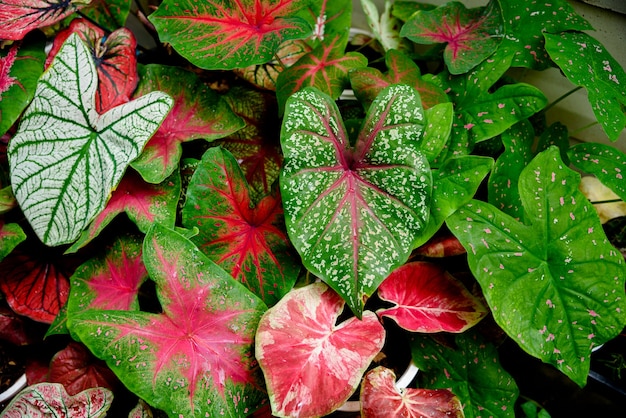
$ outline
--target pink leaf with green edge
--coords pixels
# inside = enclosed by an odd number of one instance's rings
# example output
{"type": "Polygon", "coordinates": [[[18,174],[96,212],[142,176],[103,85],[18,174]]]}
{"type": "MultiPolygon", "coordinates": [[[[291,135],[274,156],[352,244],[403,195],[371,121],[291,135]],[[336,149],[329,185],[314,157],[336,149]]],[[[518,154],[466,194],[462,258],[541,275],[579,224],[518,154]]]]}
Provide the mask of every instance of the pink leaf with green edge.
{"type": "Polygon", "coordinates": [[[161,183],[177,169],[182,152],[181,143],[201,138],[210,141],[232,134],[244,126],[244,121],[232,112],[228,104],[191,72],[179,68],[156,65],[140,66],[141,81],[134,96],[139,97],[155,90],[164,91],[174,99],[174,104],[170,112],[151,139],[147,143],[142,153],[131,165],[150,183],[161,183]]]}
{"type": "Polygon", "coordinates": [[[283,160],[282,152],[280,147],[278,127],[280,122],[277,118],[277,105],[275,95],[238,86],[231,89],[224,97],[235,113],[245,121],[245,127],[224,139],[216,142],[221,146],[231,152],[236,158],[251,188],[251,198],[255,201],[270,193],[273,184],[278,179],[283,160]]]}
{"type": "Polygon", "coordinates": [[[566,0],[535,1],[530,8],[528,3],[523,1],[499,1],[503,20],[505,36],[501,45],[501,49],[511,51],[514,55],[512,65],[516,67],[524,67],[538,70],[542,70],[552,67],[553,63],[545,48],[543,33],[558,33],[568,31],[574,31],[593,30],[590,24],[576,12],[573,6],[566,0]]]}
{"type": "Polygon", "coordinates": [[[626,126],[626,115],[623,110],[626,105],[626,73],[619,62],[615,60],[601,43],[586,33],[578,32],[566,32],[555,35],[544,33],[546,51],[572,83],[580,86],[584,86],[588,93],[588,98],[595,115],[610,140],[616,141],[626,126]]]}
{"type": "Polygon", "coordinates": [[[310,33],[310,26],[305,20],[292,16],[308,4],[305,0],[212,0],[198,3],[192,0],[165,0],[148,18],[154,25],[162,42],[170,43],[176,51],[195,65],[204,69],[227,69],[240,68],[270,61],[281,43],[291,39],[302,39],[310,33]]]}
{"type": "Polygon", "coordinates": [[[177,206],[181,191],[181,179],[178,170],[172,174],[160,184],[146,183],[134,170],[128,170],[119,185],[113,192],[105,207],[96,217],[74,244],[67,249],[66,253],[76,252],[97,237],[113,220],[119,213],[126,213],[129,219],[136,224],[140,231],[146,233],[156,221],[168,227],[173,227],[176,219],[177,206]]]}
{"type": "Polygon", "coordinates": [[[139,310],[138,295],[139,288],[148,276],[146,269],[142,260],[141,239],[129,235],[120,237],[111,246],[106,249],[106,253],[89,260],[77,268],[71,278],[71,287],[67,305],[67,316],[82,312],[88,309],[111,310],[139,310]]]}
{"type": "Polygon", "coordinates": [[[281,139],[285,160],[280,180],[287,230],[307,269],[327,283],[343,297],[356,315],[360,317],[364,301],[392,271],[407,260],[413,244],[428,222],[432,179],[428,162],[419,149],[424,119],[419,96],[415,90],[405,85],[395,85],[383,90],[370,107],[354,147],[350,145],[338,108],[330,97],[312,88],[301,90],[289,99],[282,128],[281,139]]]}
{"type": "Polygon", "coordinates": [[[626,299],[623,294],[626,269],[623,257],[608,241],[595,210],[578,188],[581,176],[562,163],[558,147],[552,147],[536,156],[522,172],[519,179],[520,198],[526,214],[524,225],[485,202],[473,201],[448,218],[447,223],[450,229],[468,250],[468,258],[470,269],[481,285],[486,300],[498,325],[529,354],[553,365],[581,386],[585,384],[589,370],[591,350],[619,334],[626,322],[626,299]]]}
{"type": "Polygon", "coordinates": [[[496,50],[503,37],[503,25],[499,7],[495,1],[491,1],[488,6],[468,9],[460,2],[450,2],[431,11],[418,11],[405,23],[399,35],[407,37],[414,42],[422,44],[447,43],[443,56],[449,71],[453,74],[461,74],[470,70],[484,60],[496,50]]]}
{"type": "Polygon", "coordinates": [[[344,302],[335,292],[323,283],[316,283],[292,291],[266,312],[260,321],[256,336],[256,355],[264,374],[274,416],[313,417],[326,415],[341,406],[356,389],[364,372],[377,353],[382,349],[386,332],[372,311],[365,311],[361,320],[353,317],[337,325],[337,320],[344,307],[344,302]]]}
{"type": "Polygon", "coordinates": [[[434,337],[420,334],[413,334],[411,344],[412,359],[419,368],[426,388],[433,389],[446,389],[452,391],[459,399],[462,405],[465,418],[497,417],[502,418],[515,418],[515,403],[520,393],[514,379],[501,365],[496,347],[482,338],[479,333],[472,330],[446,338],[445,334],[437,337],[444,340],[439,342],[434,337]]]}
{"type": "Polygon", "coordinates": [[[86,44],[94,59],[98,77],[98,86],[95,97],[96,111],[101,114],[116,106],[120,105],[129,101],[131,95],[137,86],[138,80],[136,57],[136,41],[132,32],[125,28],[120,28],[107,35],[103,29],[84,19],[74,19],[66,30],[62,31],[56,36],[46,61],[46,67],[48,67],[67,39],[73,33],[77,33],[82,41],[86,44]]]}
{"type": "Polygon", "coordinates": [[[0,219],[0,261],[6,257],[12,252],[15,247],[26,239],[26,235],[20,225],[16,223],[5,223],[3,219],[0,219]]]}
{"type": "Polygon", "coordinates": [[[112,32],[119,28],[124,26],[131,8],[132,1],[128,0],[91,0],[90,4],[81,10],[81,14],[85,16],[103,28],[112,32]]]}
{"type": "Polygon", "coordinates": [[[264,399],[260,372],[252,353],[255,331],[259,320],[266,307],[261,301],[201,253],[191,242],[175,232],[156,223],[146,236],[143,251],[144,262],[151,278],[156,282],[157,292],[162,309],[160,314],[132,311],[106,311],[92,310],[68,316],[68,328],[98,357],[105,360],[124,385],[151,405],[165,411],[170,416],[242,416],[254,410],[264,399]]]}
{"type": "Polygon", "coordinates": [[[622,199],[626,201],[626,184],[623,177],[626,176],[626,154],[623,152],[611,146],[598,143],[583,143],[573,146],[568,153],[573,165],[585,172],[595,175],[600,181],[622,199]]]}
{"type": "Polygon", "coordinates": [[[335,99],[339,97],[344,89],[349,85],[348,73],[352,70],[367,65],[367,59],[361,54],[357,52],[345,52],[349,34],[345,33],[331,38],[327,38],[317,47],[279,75],[277,83],[277,95],[280,113],[284,109],[285,103],[292,94],[306,87],[314,87],[335,99]]]}
{"type": "Polygon", "coordinates": [[[378,294],[381,299],[393,303],[394,307],[377,309],[376,314],[380,317],[388,317],[394,320],[402,328],[412,332],[428,333],[443,332],[460,333],[475,325],[487,314],[487,310],[480,301],[469,292],[463,285],[444,269],[438,265],[425,262],[413,262],[402,266],[391,273],[379,286],[378,294]]]}
{"type": "Polygon", "coordinates": [[[266,196],[254,206],[250,199],[248,186],[235,158],[227,151],[215,146],[205,153],[188,186],[185,206],[182,211],[183,225],[188,228],[198,227],[200,233],[191,239],[207,256],[258,296],[269,306],[273,305],[293,287],[300,269],[300,264],[284,230],[282,205],[278,193],[266,196]]]}
{"type": "Polygon", "coordinates": [[[4,135],[15,122],[32,99],[39,77],[42,73],[45,56],[43,39],[26,43],[16,43],[0,52],[0,136],[4,135]]]}
{"type": "Polygon", "coordinates": [[[412,417],[447,418],[464,418],[463,407],[460,401],[451,391],[444,389],[435,390],[406,388],[398,389],[395,385],[396,376],[392,370],[379,366],[367,373],[361,385],[361,417],[365,418],[412,417]]]}
{"type": "Polygon", "coordinates": [[[67,347],[55,354],[50,361],[50,366],[48,376],[48,381],[54,383],[61,383],[69,395],[73,396],[85,390],[92,388],[105,388],[113,391],[117,385],[118,381],[112,371],[107,367],[105,363],[95,358],[87,349],[84,345],[73,341],[68,344],[67,347]]]}
{"type": "Polygon", "coordinates": [[[0,415],[0,418],[21,418],[25,417],[34,418],[62,417],[83,418],[94,418],[105,417],[108,410],[113,400],[113,393],[105,388],[96,388],[88,389],[71,397],[60,383],[39,383],[27,387],[16,396],[0,415]]]}
{"type": "Polygon", "coordinates": [[[392,84],[408,84],[417,90],[420,94],[424,109],[428,109],[440,103],[448,102],[449,100],[447,96],[443,90],[433,83],[425,81],[421,78],[421,74],[419,68],[411,59],[401,52],[394,50],[389,50],[386,54],[385,60],[388,71],[385,75],[377,69],[368,67],[364,68],[358,68],[350,72],[349,76],[351,85],[355,92],[356,96],[360,102],[369,105],[383,89],[392,84]]]}
{"type": "Polygon", "coordinates": [[[60,21],[88,4],[90,0],[0,0],[0,31],[0,39],[7,40],[21,40],[29,32],[35,29],[51,25],[60,21]]]}

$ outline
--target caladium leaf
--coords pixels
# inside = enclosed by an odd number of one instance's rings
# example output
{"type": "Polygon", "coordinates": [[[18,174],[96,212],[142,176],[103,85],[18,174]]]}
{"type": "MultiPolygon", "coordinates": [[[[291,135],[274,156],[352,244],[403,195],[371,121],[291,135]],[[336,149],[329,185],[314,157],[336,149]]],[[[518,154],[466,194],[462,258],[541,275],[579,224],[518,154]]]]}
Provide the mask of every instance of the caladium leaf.
{"type": "Polygon", "coordinates": [[[269,306],[273,305],[292,288],[297,278],[300,268],[295,252],[289,243],[283,224],[283,212],[279,195],[275,194],[266,196],[255,206],[251,203],[248,186],[236,160],[229,152],[218,147],[207,150],[192,178],[187,190],[186,202],[182,212],[183,225],[189,228],[198,227],[200,234],[191,239],[206,255],[263,300],[269,306]]]}
{"type": "Polygon", "coordinates": [[[260,300],[207,258],[189,241],[170,229],[156,224],[146,235],[143,252],[144,262],[151,278],[156,282],[157,292],[163,311],[159,314],[143,312],[91,310],[68,317],[68,328],[98,357],[105,360],[126,387],[155,407],[164,410],[171,416],[241,416],[253,410],[264,398],[259,379],[260,372],[252,356],[254,333],[262,313],[266,308],[260,300]]]}
{"type": "Polygon", "coordinates": [[[454,108],[453,104],[449,102],[445,102],[433,106],[425,110],[427,124],[425,127],[421,150],[426,156],[433,169],[436,164],[437,158],[442,152],[449,140],[451,134],[452,126],[454,119],[454,108]]]}
{"type": "Polygon", "coordinates": [[[392,15],[404,22],[408,21],[412,15],[418,11],[423,10],[434,10],[437,6],[432,4],[417,2],[410,0],[395,0],[392,9],[392,15]]]}
{"type": "Polygon", "coordinates": [[[74,241],[89,222],[104,208],[110,192],[120,180],[129,162],[138,156],[145,143],[156,130],[169,110],[172,100],[164,93],[154,92],[128,103],[116,107],[101,116],[95,110],[95,96],[97,76],[95,65],[87,47],[76,34],[72,34],[38,83],[35,98],[22,117],[17,133],[10,141],[8,151],[12,184],[17,201],[38,237],[47,245],[58,245],[74,241]]]}
{"type": "Polygon", "coordinates": [[[160,184],[148,184],[134,171],[128,170],[119,184],[112,194],[105,207],[81,234],[76,242],[66,250],[66,253],[72,253],[85,246],[100,234],[113,220],[118,215],[124,212],[131,221],[135,223],[141,232],[146,233],[153,224],[157,222],[169,227],[173,227],[176,219],[176,213],[181,190],[180,172],[176,171],[160,184]]]}
{"type": "Polygon", "coordinates": [[[457,238],[453,235],[445,233],[434,237],[427,241],[428,242],[415,250],[415,253],[430,258],[441,258],[457,256],[466,253],[465,249],[457,238]]]}
{"type": "Polygon", "coordinates": [[[336,100],[349,84],[348,72],[354,69],[367,66],[367,58],[357,52],[345,52],[349,34],[345,33],[331,38],[327,38],[312,51],[301,58],[292,66],[280,74],[277,81],[277,95],[280,114],[284,108],[285,103],[292,94],[306,87],[314,87],[336,100]]]}
{"type": "Polygon", "coordinates": [[[492,344],[487,342],[476,332],[469,331],[464,333],[455,335],[454,340],[445,345],[437,342],[429,336],[417,334],[413,334],[411,344],[412,357],[414,362],[420,369],[422,381],[425,387],[433,389],[447,389],[452,391],[461,401],[465,418],[477,418],[490,416],[502,418],[515,418],[514,407],[519,391],[513,378],[500,365],[497,349],[492,344]]]}
{"type": "Polygon", "coordinates": [[[128,418],[153,418],[154,416],[152,411],[148,404],[141,399],[140,398],[137,404],[129,413],[128,418]]]}
{"type": "Polygon", "coordinates": [[[16,223],[5,223],[4,220],[0,220],[0,261],[2,260],[12,252],[15,247],[26,239],[26,235],[20,225],[16,223]]]}
{"type": "Polygon", "coordinates": [[[50,367],[48,377],[49,382],[62,384],[69,395],[72,396],[91,388],[105,388],[111,390],[115,389],[118,382],[112,371],[107,367],[105,363],[93,357],[84,345],[73,341],[68,344],[67,347],[55,354],[50,361],[50,367]]]}
{"type": "Polygon", "coordinates": [[[33,418],[62,417],[83,418],[94,418],[105,417],[108,410],[113,400],[113,393],[105,388],[96,388],[88,389],[71,397],[60,383],[39,383],[27,387],[16,396],[0,415],[0,418],[22,418],[26,416],[33,418]]]}
{"type": "Polygon", "coordinates": [[[545,46],[551,57],[572,83],[585,87],[588,93],[588,97],[596,117],[607,135],[612,141],[616,141],[626,125],[626,116],[622,108],[626,105],[626,73],[619,63],[610,54],[599,41],[584,32],[564,32],[559,34],[544,34],[545,46]]]}
{"type": "Polygon", "coordinates": [[[4,214],[10,211],[17,206],[17,202],[13,193],[10,185],[1,189],[0,190],[0,215],[4,214]]]}
{"type": "Polygon", "coordinates": [[[388,71],[386,74],[381,73],[378,69],[369,67],[357,68],[349,73],[350,82],[357,98],[364,105],[369,106],[380,92],[385,88],[392,84],[408,84],[414,88],[419,92],[424,109],[428,109],[439,103],[447,102],[448,98],[443,90],[433,83],[425,81],[422,79],[419,67],[407,56],[399,51],[393,49],[388,51],[385,56],[385,60],[388,71]]]}
{"type": "Polygon", "coordinates": [[[98,75],[98,86],[95,97],[96,111],[101,114],[114,107],[129,101],[131,95],[137,86],[138,80],[136,57],[136,41],[132,32],[128,29],[121,27],[107,35],[103,29],[84,19],[76,19],[71,22],[69,27],[56,36],[46,62],[46,67],[48,67],[67,39],[72,33],[76,33],[88,47],[94,60],[98,75]]]}
{"type": "Polygon", "coordinates": [[[487,314],[487,310],[480,301],[469,292],[465,287],[443,268],[435,264],[424,262],[415,262],[406,264],[395,270],[379,285],[378,294],[380,298],[396,305],[390,308],[377,309],[376,314],[380,317],[386,316],[394,320],[402,328],[412,332],[430,333],[439,332],[450,332],[457,333],[462,332],[476,324],[487,314]]]}
{"type": "Polygon", "coordinates": [[[20,40],[30,31],[40,27],[49,26],[60,21],[91,2],[89,0],[0,0],[0,21],[2,21],[2,25],[0,25],[0,39],[7,40],[20,40]]]}
{"type": "Polygon", "coordinates": [[[407,85],[395,85],[384,90],[370,107],[355,145],[351,147],[336,104],[331,98],[312,88],[303,89],[288,100],[282,129],[281,139],[285,160],[280,180],[287,228],[291,241],[302,257],[304,265],[314,274],[320,277],[343,297],[356,315],[360,316],[365,298],[371,295],[392,270],[405,262],[411,250],[411,245],[427,224],[432,183],[428,162],[418,147],[423,125],[423,113],[417,92],[407,85]]]}
{"type": "Polygon", "coordinates": [[[618,335],[626,321],[626,300],[624,296],[624,283],[626,272],[623,256],[608,242],[594,209],[577,187],[581,177],[562,163],[558,148],[553,147],[540,154],[522,171],[519,182],[519,190],[528,225],[522,224],[488,204],[480,201],[473,201],[448,218],[448,226],[468,250],[468,259],[470,268],[480,284],[497,323],[528,353],[552,364],[581,386],[585,383],[589,370],[591,349],[618,335]]]}
{"type": "Polygon", "coordinates": [[[139,310],[139,305],[137,297],[140,286],[147,279],[148,275],[142,259],[141,239],[131,236],[123,236],[118,239],[100,256],[89,260],[77,268],[71,278],[71,289],[67,305],[67,316],[82,312],[88,309],[111,310],[139,310]]]}
{"type": "Polygon", "coordinates": [[[451,391],[444,389],[433,390],[425,389],[398,389],[395,385],[396,376],[392,370],[379,366],[367,373],[361,385],[361,418],[383,418],[391,416],[400,417],[458,418],[464,418],[462,403],[451,391]]]}
{"type": "Polygon", "coordinates": [[[356,388],[365,370],[384,343],[385,331],[373,312],[365,310],[361,321],[354,317],[337,325],[337,320],[343,309],[345,303],[335,292],[323,283],[316,283],[293,290],[265,313],[260,321],[256,336],[256,356],[264,373],[273,415],[310,417],[323,416],[333,411],[345,402],[356,388]]]}
{"type": "Polygon", "coordinates": [[[314,47],[326,39],[331,39],[340,34],[344,34],[348,28],[352,25],[352,18],[353,2],[350,0],[323,0],[319,2],[310,2],[303,17],[308,18],[313,28],[313,32],[306,42],[314,47]]]}
{"type": "Polygon", "coordinates": [[[626,201],[626,186],[624,180],[624,176],[626,176],[626,154],[613,147],[598,143],[582,143],[572,147],[568,153],[572,163],[578,168],[588,173],[595,175],[601,182],[612,190],[617,195],[622,199],[626,201]]]}
{"type": "Polygon", "coordinates": [[[15,122],[32,99],[38,79],[43,71],[43,65],[45,58],[44,48],[45,44],[42,40],[36,42],[16,43],[0,52],[0,136],[4,135],[15,122]]]}
{"type": "Polygon", "coordinates": [[[541,70],[554,66],[544,46],[545,42],[542,33],[558,33],[568,31],[594,30],[590,24],[576,12],[571,4],[566,0],[557,0],[546,2],[534,2],[531,8],[526,2],[498,0],[503,18],[505,36],[499,49],[510,51],[514,54],[512,65],[516,67],[523,67],[541,70]]]}
{"type": "Polygon", "coordinates": [[[502,17],[496,1],[492,0],[487,6],[468,9],[461,3],[455,1],[447,3],[431,11],[418,11],[406,22],[400,31],[400,35],[407,37],[414,42],[422,44],[446,43],[443,57],[450,73],[457,74],[466,73],[488,57],[495,51],[502,39],[503,35],[502,17]]]}
{"type": "Polygon", "coordinates": [[[377,2],[370,0],[361,0],[361,5],[366,16],[368,25],[373,34],[385,51],[389,51],[393,49],[398,50],[410,50],[410,47],[405,39],[400,38],[400,28],[402,24],[397,18],[392,15],[391,10],[393,2],[389,0],[385,0],[384,5],[384,10],[382,14],[379,13],[377,2]]]}
{"type": "Polygon", "coordinates": [[[280,44],[287,40],[305,38],[310,32],[309,24],[304,20],[293,16],[308,3],[303,0],[247,0],[243,1],[219,0],[198,3],[192,0],[165,0],[149,18],[157,30],[161,41],[169,43],[184,57],[198,67],[206,69],[230,69],[268,62],[272,59],[280,44]],[[198,48],[200,42],[203,46],[198,48]]]}
{"type": "Polygon", "coordinates": [[[91,0],[90,4],[81,10],[81,14],[85,16],[100,26],[100,27],[112,32],[125,25],[129,13],[131,8],[132,1],[128,0],[91,0]]]}
{"type": "Polygon", "coordinates": [[[182,153],[181,143],[201,138],[211,141],[228,135],[242,128],[245,124],[243,120],[233,113],[226,102],[215,92],[210,89],[191,72],[179,68],[156,65],[149,65],[140,68],[141,82],[134,97],[140,97],[156,90],[162,91],[170,95],[175,100],[172,109],[152,138],[148,142],[144,150],[137,160],[132,162],[132,167],[139,171],[145,180],[152,183],[161,183],[177,169],[182,153]]]}
{"type": "Polygon", "coordinates": [[[6,341],[17,346],[30,344],[39,340],[40,336],[35,337],[32,325],[26,321],[24,317],[15,313],[6,303],[4,300],[0,302],[0,341],[6,341]]]}

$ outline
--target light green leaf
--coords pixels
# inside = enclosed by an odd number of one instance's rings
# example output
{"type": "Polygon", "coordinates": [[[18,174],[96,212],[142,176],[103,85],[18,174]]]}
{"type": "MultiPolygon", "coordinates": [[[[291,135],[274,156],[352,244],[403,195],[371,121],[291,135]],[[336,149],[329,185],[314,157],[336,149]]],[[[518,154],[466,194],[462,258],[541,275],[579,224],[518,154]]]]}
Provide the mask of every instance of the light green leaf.
{"type": "Polygon", "coordinates": [[[112,191],[119,182],[129,163],[136,158],[170,110],[172,99],[162,92],[152,92],[138,99],[116,107],[101,115],[96,112],[94,99],[97,86],[97,73],[90,51],[76,34],[71,34],[38,84],[34,100],[25,112],[17,132],[8,146],[11,180],[17,201],[38,237],[49,246],[73,242],[85,227],[104,207],[112,191]]]}
{"type": "Polygon", "coordinates": [[[626,182],[623,180],[626,175],[626,154],[618,150],[611,146],[597,143],[583,143],[575,146],[570,149],[568,154],[573,164],[578,168],[588,173],[595,175],[604,185],[608,187],[623,200],[626,200],[626,182]]]}

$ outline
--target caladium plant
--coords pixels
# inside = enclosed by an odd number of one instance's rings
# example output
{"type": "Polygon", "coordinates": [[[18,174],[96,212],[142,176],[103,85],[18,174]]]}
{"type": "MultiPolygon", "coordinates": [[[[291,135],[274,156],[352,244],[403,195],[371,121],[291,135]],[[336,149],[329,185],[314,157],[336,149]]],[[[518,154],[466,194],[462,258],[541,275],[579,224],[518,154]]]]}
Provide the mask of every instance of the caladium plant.
{"type": "Polygon", "coordinates": [[[582,387],[587,380],[594,349],[619,335],[626,324],[625,264],[621,253],[578,187],[580,177],[570,167],[597,178],[625,200],[626,157],[623,142],[626,82],[624,70],[590,31],[591,26],[567,1],[491,0],[476,9],[459,2],[360,1],[370,33],[346,30],[353,18],[351,0],[155,0],[30,1],[0,0],[0,292],[0,337],[40,355],[27,361],[31,385],[2,415],[60,413],[69,408],[81,417],[102,415],[116,395],[110,414],[133,417],[267,416],[316,417],[332,413],[347,400],[361,402],[361,416],[534,416],[553,407],[527,385],[515,384],[520,374],[505,360],[512,346],[518,362],[546,362],[582,387]],[[533,85],[518,82],[514,66],[535,70],[556,68],[578,88],[586,88],[594,116],[606,134],[606,144],[587,143],[570,146],[567,120],[552,123],[548,95],[533,85]],[[411,383],[403,370],[421,369],[411,383]]]}

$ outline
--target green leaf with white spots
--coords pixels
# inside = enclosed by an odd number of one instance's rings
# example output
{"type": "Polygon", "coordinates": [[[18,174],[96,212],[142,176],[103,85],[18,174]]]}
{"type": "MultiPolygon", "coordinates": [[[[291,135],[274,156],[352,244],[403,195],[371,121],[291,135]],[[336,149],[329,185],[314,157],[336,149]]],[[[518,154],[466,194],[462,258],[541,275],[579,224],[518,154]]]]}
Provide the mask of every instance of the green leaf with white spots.
{"type": "Polygon", "coordinates": [[[546,42],[545,46],[550,56],[571,82],[587,89],[589,101],[596,117],[607,135],[613,141],[617,140],[621,132],[626,126],[626,116],[622,106],[626,106],[626,74],[624,70],[598,40],[583,32],[564,32],[556,35],[545,33],[544,37],[546,42]]]}
{"type": "Polygon", "coordinates": [[[623,257],[608,241],[593,207],[578,189],[580,175],[562,164],[558,148],[552,147],[536,156],[522,172],[519,181],[520,196],[528,224],[523,224],[486,203],[474,200],[448,218],[447,224],[468,251],[468,259],[471,270],[479,282],[496,321],[525,351],[541,360],[552,364],[581,386],[585,384],[589,370],[591,349],[617,336],[626,324],[626,300],[624,293],[626,270],[623,257]]]}
{"type": "Polygon", "coordinates": [[[393,85],[383,90],[370,107],[353,148],[350,143],[336,104],[330,97],[313,88],[303,89],[288,100],[281,135],[281,143],[285,158],[280,184],[288,233],[308,269],[327,283],[343,297],[356,315],[361,315],[364,301],[392,271],[407,260],[414,241],[428,223],[432,181],[428,161],[420,150],[420,139],[424,122],[424,116],[419,96],[414,89],[406,85],[393,85]]]}
{"type": "Polygon", "coordinates": [[[438,104],[430,108],[425,110],[427,124],[425,127],[424,136],[422,142],[422,151],[426,156],[429,162],[432,166],[436,159],[443,150],[450,137],[454,118],[454,108],[452,103],[447,102],[438,104]]]}
{"type": "Polygon", "coordinates": [[[597,177],[601,183],[608,187],[623,200],[626,201],[626,182],[623,180],[626,175],[626,154],[611,146],[597,143],[581,143],[571,148],[568,153],[572,163],[578,168],[597,177]]]}
{"type": "Polygon", "coordinates": [[[34,99],[23,115],[17,132],[10,142],[8,148],[12,185],[17,201],[37,235],[45,244],[53,246],[72,242],[104,207],[112,191],[119,182],[129,163],[138,156],[146,143],[170,110],[172,99],[164,93],[152,92],[138,99],[113,108],[101,115],[96,112],[95,99],[98,78],[93,59],[89,50],[77,35],[73,34],[68,39],[38,83],[34,99]]]}

